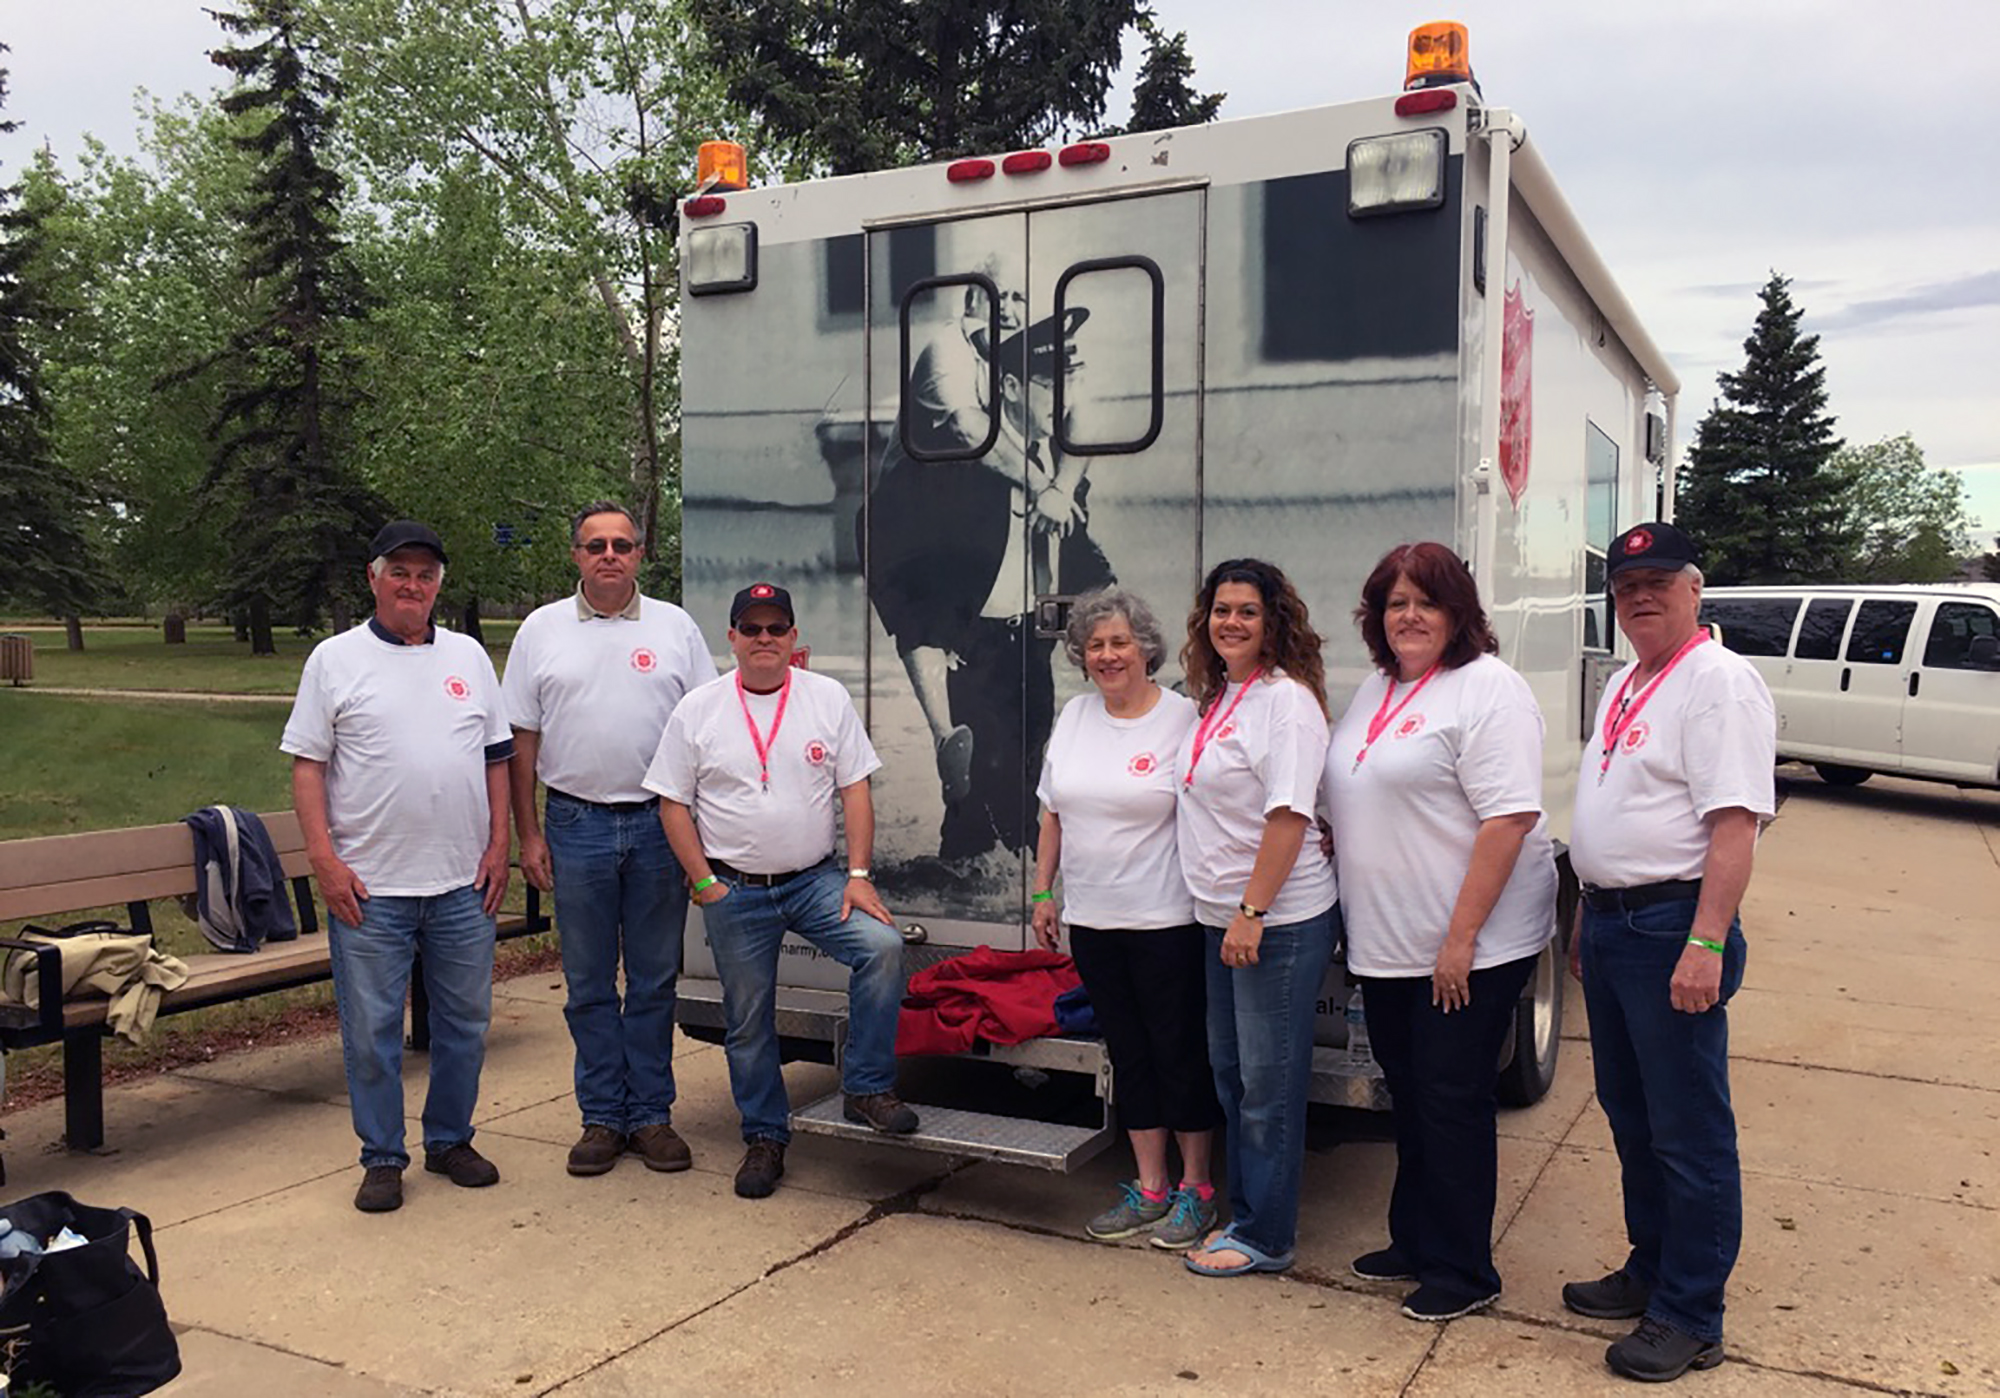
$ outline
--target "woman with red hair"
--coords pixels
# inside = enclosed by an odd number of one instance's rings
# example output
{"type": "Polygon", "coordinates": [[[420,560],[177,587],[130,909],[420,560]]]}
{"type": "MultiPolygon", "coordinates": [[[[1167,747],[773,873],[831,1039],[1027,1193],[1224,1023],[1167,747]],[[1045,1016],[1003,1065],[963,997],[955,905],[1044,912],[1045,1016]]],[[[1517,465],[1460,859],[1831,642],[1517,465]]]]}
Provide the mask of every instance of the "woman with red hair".
{"type": "Polygon", "coordinates": [[[1354,1260],[1353,1271],[1366,1280],[1417,1282],[1402,1308],[1413,1320],[1443,1321],[1486,1308],[1502,1291],[1490,1248],[1497,1173],[1495,1127],[1498,1060],[1517,1002],[1554,927],[1556,872],[1541,803],[1543,721],[1527,682],[1501,660],[1472,576],[1460,559],[1441,543],[1423,542],[1393,548],[1370,573],[1355,617],[1377,671],[1361,686],[1333,733],[1326,761],[1325,792],[1346,926],[1348,968],[1361,982],[1370,1042],[1393,1098],[1398,1164],[1389,1213],[1389,1245],[1354,1260]]]}

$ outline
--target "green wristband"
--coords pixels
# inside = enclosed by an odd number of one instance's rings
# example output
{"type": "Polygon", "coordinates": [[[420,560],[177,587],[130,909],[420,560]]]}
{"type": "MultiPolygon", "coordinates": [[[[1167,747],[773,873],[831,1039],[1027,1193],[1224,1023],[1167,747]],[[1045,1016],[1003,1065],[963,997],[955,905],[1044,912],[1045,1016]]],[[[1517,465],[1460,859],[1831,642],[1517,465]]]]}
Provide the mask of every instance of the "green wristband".
{"type": "Polygon", "coordinates": [[[693,884],[691,891],[697,894],[714,885],[719,881],[716,875],[711,875],[693,884]]]}
{"type": "Polygon", "coordinates": [[[1052,890],[1046,890],[1037,892],[1031,894],[1031,902],[1047,902],[1052,901],[1055,895],[1052,890]]]}
{"type": "Polygon", "coordinates": [[[1724,944],[1694,936],[1690,936],[1687,940],[1689,944],[1717,954],[1722,954],[1724,950],[1724,944]]]}

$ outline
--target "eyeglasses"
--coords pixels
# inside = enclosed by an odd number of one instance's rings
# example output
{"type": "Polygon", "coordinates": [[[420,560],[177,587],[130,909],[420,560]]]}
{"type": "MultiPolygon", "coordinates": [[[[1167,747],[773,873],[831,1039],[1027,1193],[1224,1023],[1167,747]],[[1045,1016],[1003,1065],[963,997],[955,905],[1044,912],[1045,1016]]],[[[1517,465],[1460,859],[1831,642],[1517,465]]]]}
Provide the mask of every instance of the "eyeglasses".
{"type": "Polygon", "coordinates": [[[774,637],[782,637],[793,629],[795,623],[789,622],[757,623],[752,622],[737,622],[732,629],[747,638],[755,638],[768,634],[774,637]]]}
{"type": "Polygon", "coordinates": [[[604,554],[608,548],[620,556],[630,555],[638,547],[635,540],[621,537],[608,539],[601,537],[585,541],[580,547],[586,552],[594,556],[604,554]]]}

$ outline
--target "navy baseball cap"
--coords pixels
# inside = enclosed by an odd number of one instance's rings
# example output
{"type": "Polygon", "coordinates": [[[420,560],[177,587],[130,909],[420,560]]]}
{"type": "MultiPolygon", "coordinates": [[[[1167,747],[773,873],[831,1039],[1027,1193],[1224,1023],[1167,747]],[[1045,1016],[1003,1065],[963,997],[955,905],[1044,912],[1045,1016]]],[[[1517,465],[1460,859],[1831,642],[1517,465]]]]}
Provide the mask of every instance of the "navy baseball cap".
{"type": "Polygon", "coordinates": [[[766,582],[758,582],[740,590],[735,596],[730,606],[729,623],[733,629],[741,615],[755,606],[769,606],[780,610],[789,626],[796,624],[791,596],[785,588],[766,582]]]}
{"type": "Polygon", "coordinates": [[[421,547],[433,553],[442,565],[449,562],[438,534],[427,526],[413,520],[397,520],[387,524],[375,535],[370,547],[370,560],[387,556],[402,548],[421,547]]]}
{"type": "Polygon", "coordinates": [[[1671,523],[1650,522],[1636,525],[1619,536],[1612,542],[1607,555],[1607,579],[1629,569],[1646,568],[1677,572],[1690,563],[1699,564],[1699,554],[1693,539],[1671,523]]]}

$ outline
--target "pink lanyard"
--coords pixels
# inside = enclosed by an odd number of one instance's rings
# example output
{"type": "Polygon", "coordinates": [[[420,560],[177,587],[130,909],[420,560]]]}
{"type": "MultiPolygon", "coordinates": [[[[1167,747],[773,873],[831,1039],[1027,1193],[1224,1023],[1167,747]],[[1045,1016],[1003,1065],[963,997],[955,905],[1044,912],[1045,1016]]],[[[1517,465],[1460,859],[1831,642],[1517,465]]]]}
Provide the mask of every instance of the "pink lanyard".
{"type": "Polygon", "coordinates": [[[792,678],[790,667],[788,666],[773,722],[768,738],[761,736],[751,714],[740,670],[736,676],[736,687],[746,725],[760,765],[760,779],[765,792],[769,790],[769,758],[784,717],[792,678]]]}
{"type": "Polygon", "coordinates": [[[1262,673],[1261,666],[1253,670],[1226,710],[1221,709],[1220,695],[1197,727],[1194,737],[1189,769],[1184,779],[1184,785],[1191,787],[1194,781],[1195,771],[1212,734],[1226,726],[1229,718],[1262,673]]]}
{"type": "Polygon", "coordinates": [[[1357,771],[1373,745],[1436,673],[1439,667],[1435,663],[1413,686],[1401,702],[1391,710],[1389,704],[1394,695],[1397,681],[1392,676],[1376,713],[1368,723],[1365,741],[1355,758],[1352,771],[1357,771]]]}
{"type": "Polygon", "coordinates": [[[1654,693],[1678,664],[1695,648],[1710,638],[1706,629],[1698,629],[1663,668],[1627,706],[1627,694],[1637,671],[1636,665],[1622,683],[1615,701],[1607,710],[1603,730],[1604,744],[1598,782],[1602,784],[1620,739],[1632,725],[1654,693]]]}

